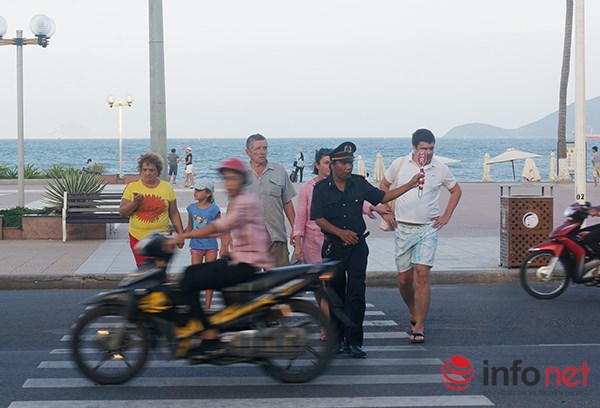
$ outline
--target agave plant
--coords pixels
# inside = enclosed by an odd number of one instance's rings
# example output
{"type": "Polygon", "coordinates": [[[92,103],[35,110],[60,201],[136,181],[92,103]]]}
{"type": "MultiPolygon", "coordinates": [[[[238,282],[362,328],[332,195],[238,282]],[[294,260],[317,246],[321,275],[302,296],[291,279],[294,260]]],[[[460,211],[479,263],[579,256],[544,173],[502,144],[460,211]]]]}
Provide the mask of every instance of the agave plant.
{"type": "Polygon", "coordinates": [[[63,206],[64,192],[69,194],[86,193],[98,193],[102,191],[107,184],[94,175],[83,173],[81,175],[79,170],[72,168],[68,168],[58,177],[53,178],[49,182],[43,195],[44,199],[48,204],[46,208],[56,212],[61,211],[63,206]]]}
{"type": "Polygon", "coordinates": [[[59,164],[53,164],[50,168],[46,169],[45,174],[45,178],[50,179],[57,179],[62,177],[64,173],[68,171],[69,168],[63,165],[59,164]]]}

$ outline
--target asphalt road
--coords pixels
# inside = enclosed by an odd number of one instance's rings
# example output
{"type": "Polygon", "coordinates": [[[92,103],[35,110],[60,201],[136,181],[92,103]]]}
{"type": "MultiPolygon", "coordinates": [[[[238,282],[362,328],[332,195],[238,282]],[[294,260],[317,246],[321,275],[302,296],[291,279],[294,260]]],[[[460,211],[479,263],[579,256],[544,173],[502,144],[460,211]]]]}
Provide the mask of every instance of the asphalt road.
{"type": "Polygon", "coordinates": [[[367,360],[336,359],[326,373],[309,384],[287,385],[274,382],[257,367],[245,365],[227,367],[189,366],[164,360],[142,372],[138,378],[123,386],[109,387],[97,386],[86,380],[72,367],[65,336],[82,309],[80,302],[95,291],[0,291],[1,322],[0,345],[0,406],[15,408],[40,407],[80,407],[103,406],[125,407],[246,406],[310,407],[347,406],[427,406],[576,407],[597,406],[600,399],[600,293],[597,288],[571,287],[559,298],[543,302],[529,297],[515,285],[438,285],[433,288],[433,300],[426,330],[427,342],[422,346],[410,345],[407,339],[408,316],[396,289],[368,288],[365,347],[369,354],[367,360]],[[465,391],[452,391],[441,383],[441,364],[457,355],[465,356],[474,367],[474,375],[465,391]],[[550,367],[550,386],[545,385],[546,371],[550,367]],[[556,372],[561,373],[560,386],[556,384],[556,372]],[[508,385],[503,385],[505,371],[508,385]],[[538,372],[539,382],[534,384],[538,372]]]}

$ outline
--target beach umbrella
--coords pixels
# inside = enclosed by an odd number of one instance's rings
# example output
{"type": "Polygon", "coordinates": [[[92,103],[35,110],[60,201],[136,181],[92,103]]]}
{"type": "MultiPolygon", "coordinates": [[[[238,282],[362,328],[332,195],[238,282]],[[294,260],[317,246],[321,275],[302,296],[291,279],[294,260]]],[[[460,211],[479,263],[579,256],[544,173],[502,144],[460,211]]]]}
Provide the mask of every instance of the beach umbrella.
{"type": "Polygon", "coordinates": [[[484,156],[483,173],[483,182],[491,182],[490,171],[490,166],[488,163],[490,159],[490,155],[487,151],[484,156]]]}
{"type": "Polygon", "coordinates": [[[531,182],[536,182],[541,180],[540,174],[535,163],[534,159],[529,158],[525,160],[522,176],[522,181],[531,182]]]}
{"type": "Polygon", "coordinates": [[[513,179],[516,180],[515,172],[514,167],[514,160],[524,160],[530,158],[536,158],[541,156],[533,153],[524,152],[513,148],[508,148],[505,152],[489,160],[487,163],[491,165],[492,164],[511,162],[512,166],[513,175],[513,179]]]}
{"type": "Polygon", "coordinates": [[[458,163],[461,161],[459,160],[442,156],[435,154],[435,159],[442,163],[447,164],[445,165],[458,163]]]}
{"type": "Polygon", "coordinates": [[[554,151],[552,151],[550,157],[550,167],[549,180],[553,182],[557,180],[556,165],[556,155],[554,151]]]}
{"type": "Polygon", "coordinates": [[[356,167],[356,173],[363,176],[363,177],[367,177],[367,171],[365,163],[363,158],[360,154],[357,158],[356,167]]]}
{"type": "Polygon", "coordinates": [[[382,154],[378,152],[376,155],[374,172],[373,173],[373,181],[375,182],[379,182],[383,179],[385,171],[385,168],[382,157],[382,154]]]}

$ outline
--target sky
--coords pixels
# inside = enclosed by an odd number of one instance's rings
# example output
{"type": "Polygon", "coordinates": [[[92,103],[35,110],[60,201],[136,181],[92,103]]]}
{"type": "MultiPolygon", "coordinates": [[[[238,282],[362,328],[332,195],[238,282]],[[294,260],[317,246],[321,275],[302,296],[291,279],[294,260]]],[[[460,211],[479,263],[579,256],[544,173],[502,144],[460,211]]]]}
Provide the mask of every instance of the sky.
{"type": "MultiPolygon", "coordinates": [[[[460,124],[479,122],[515,129],[557,110],[564,27],[565,0],[301,0],[223,0],[219,1],[163,0],[166,85],[167,138],[245,137],[257,131],[268,137],[403,137],[424,126],[440,136],[460,124]]],[[[30,38],[29,19],[40,12],[54,19],[57,29],[47,48],[31,45],[24,46],[25,138],[89,137],[116,138],[118,133],[118,111],[108,107],[106,96],[134,96],[134,104],[123,111],[123,137],[128,138],[149,138],[148,1],[136,0],[106,0],[95,2],[75,0],[1,0],[0,13],[8,22],[7,37],[13,37],[19,28],[30,38]]],[[[0,46],[0,139],[16,138],[16,46],[0,46]]],[[[600,23],[600,1],[586,1],[586,98],[600,96],[600,23]]],[[[573,69],[568,102],[574,101],[573,69]]]]}

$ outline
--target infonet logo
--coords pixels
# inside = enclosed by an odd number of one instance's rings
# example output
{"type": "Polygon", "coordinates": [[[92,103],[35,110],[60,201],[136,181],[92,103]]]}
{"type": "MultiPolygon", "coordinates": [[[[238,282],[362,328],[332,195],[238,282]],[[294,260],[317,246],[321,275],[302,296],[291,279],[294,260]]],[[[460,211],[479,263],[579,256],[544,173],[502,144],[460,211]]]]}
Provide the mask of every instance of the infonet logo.
{"type": "Polygon", "coordinates": [[[441,369],[442,377],[442,383],[448,388],[455,391],[462,391],[468,388],[470,382],[473,378],[475,373],[474,370],[473,365],[469,359],[461,355],[457,355],[447,358],[441,369]]]}
{"type": "MultiPolygon", "coordinates": [[[[501,366],[490,366],[488,360],[483,360],[483,375],[482,382],[484,386],[516,386],[520,384],[531,387],[542,383],[545,387],[562,386],[570,388],[581,386],[586,387],[588,383],[588,375],[591,371],[585,359],[580,367],[570,366],[560,369],[554,365],[541,369],[529,366],[523,368],[523,361],[516,358],[509,367],[501,366]]],[[[455,355],[445,360],[441,368],[442,382],[449,390],[462,391],[468,388],[475,374],[473,365],[467,357],[460,355],[455,355]]]]}

